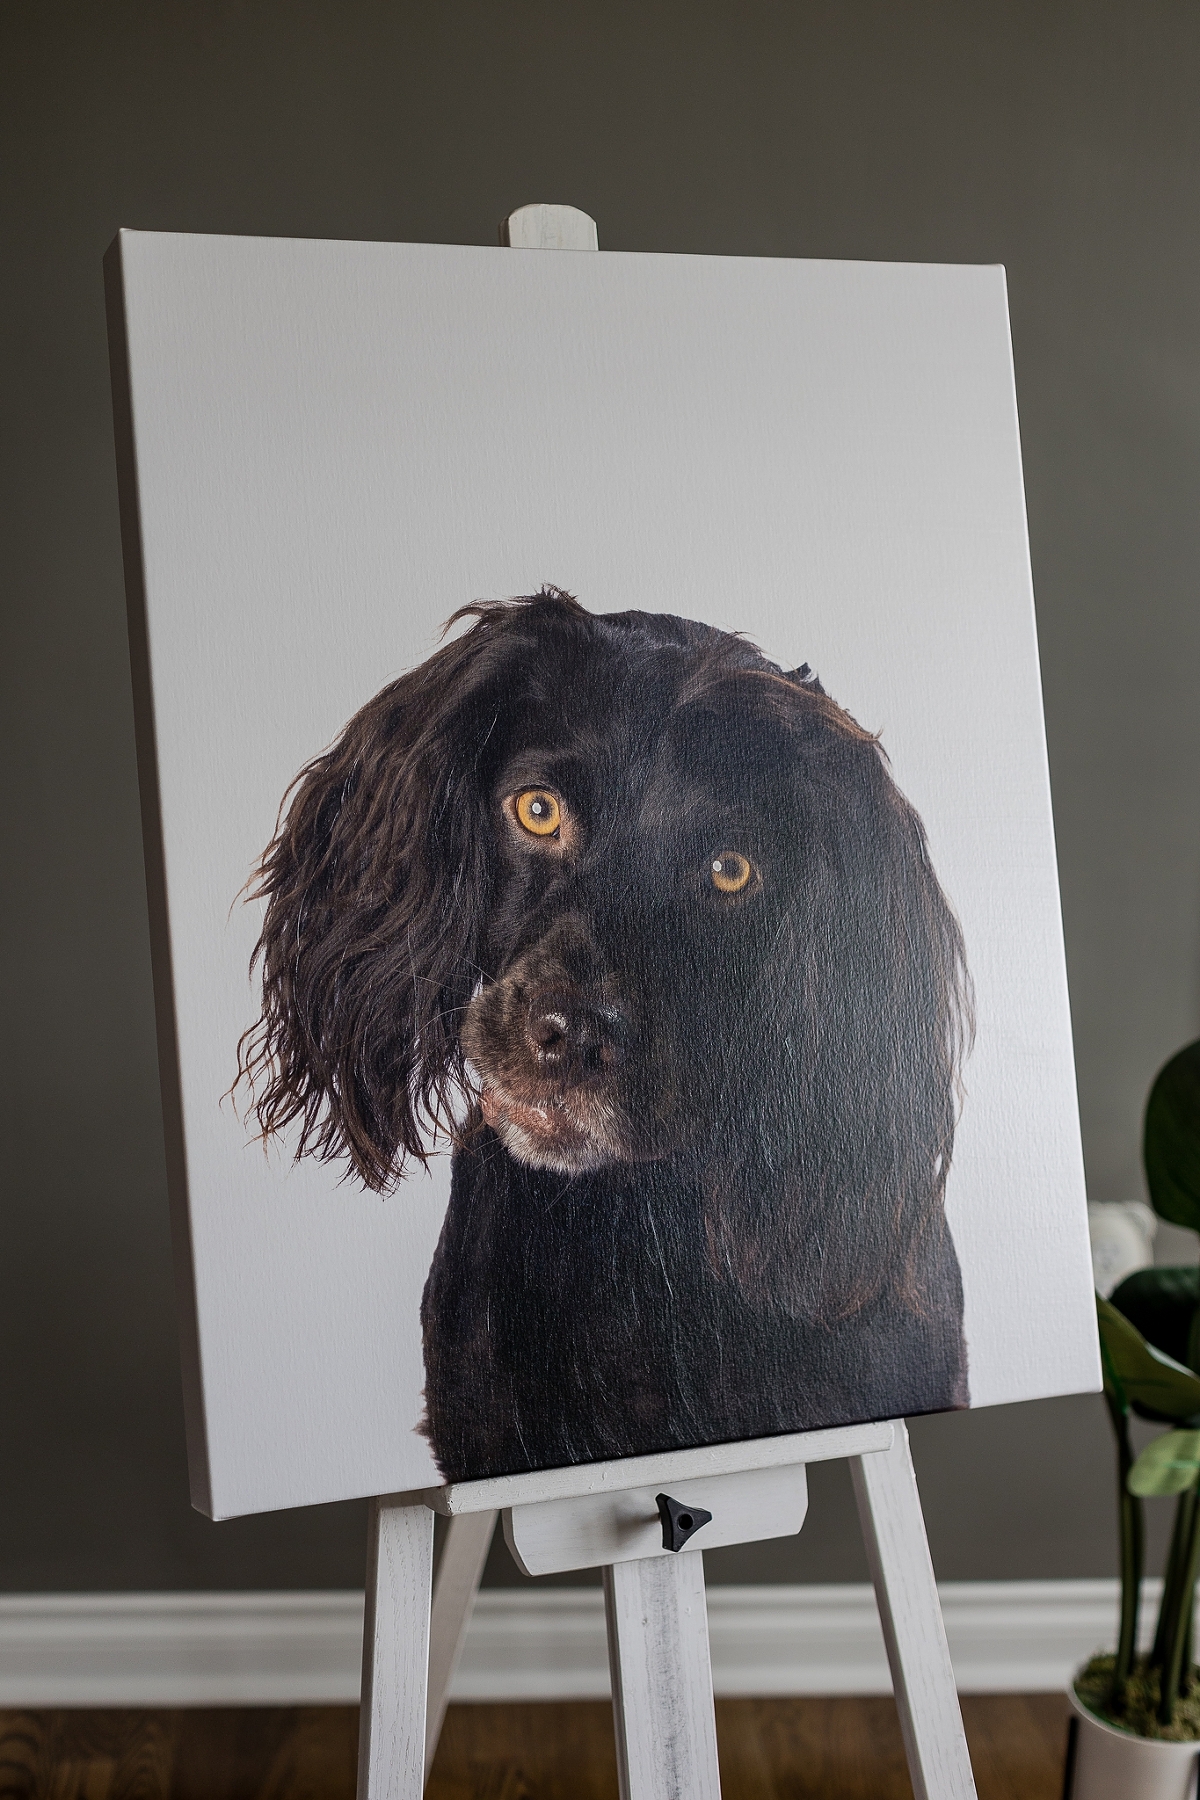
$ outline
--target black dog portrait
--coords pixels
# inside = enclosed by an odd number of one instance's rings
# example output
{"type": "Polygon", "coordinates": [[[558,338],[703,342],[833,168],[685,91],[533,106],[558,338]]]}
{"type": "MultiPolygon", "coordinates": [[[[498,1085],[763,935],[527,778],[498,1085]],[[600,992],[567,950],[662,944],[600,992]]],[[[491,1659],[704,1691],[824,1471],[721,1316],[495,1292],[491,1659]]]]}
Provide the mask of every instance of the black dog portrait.
{"type": "Polygon", "coordinates": [[[296,781],[260,869],[262,1016],[240,1052],[264,1136],[292,1126],[296,1153],[343,1160],[369,1189],[387,1192],[442,1132],[453,1142],[452,1195],[422,1301],[427,1432],[443,1477],[458,1480],[967,1405],[960,1273],[943,1210],[970,1014],[962,935],[933,871],[920,819],[892,780],[880,744],[827,695],[806,666],[787,674],[742,638],[682,618],[634,611],[598,616],[550,587],[529,599],[464,608],[471,628],[374,697],[296,781]]]}

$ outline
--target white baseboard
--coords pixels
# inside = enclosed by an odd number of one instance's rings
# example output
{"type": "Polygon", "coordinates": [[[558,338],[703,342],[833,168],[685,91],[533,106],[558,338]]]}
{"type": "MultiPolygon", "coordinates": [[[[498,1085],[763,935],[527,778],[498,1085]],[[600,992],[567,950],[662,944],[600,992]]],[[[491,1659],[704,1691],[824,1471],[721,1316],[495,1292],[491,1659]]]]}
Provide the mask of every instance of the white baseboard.
{"type": "MultiPolygon", "coordinates": [[[[0,1706],[122,1706],[344,1703],[358,1698],[363,1602],[358,1593],[287,1592],[28,1596],[0,1598],[0,1706]]],[[[708,1598],[715,1687],[724,1695],[874,1694],[891,1690],[872,1590],[867,1586],[712,1586],[708,1598]]],[[[940,1591],[959,1688],[965,1692],[1060,1690],[1083,1657],[1114,1641],[1118,1584],[1098,1580],[948,1583],[940,1591]]],[[[603,1697],[609,1692],[601,1591],[530,1586],[481,1592],[453,1696],[469,1701],[603,1697]]],[[[1147,1583],[1148,1612],[1159,1584],[1147,1583]]]]}

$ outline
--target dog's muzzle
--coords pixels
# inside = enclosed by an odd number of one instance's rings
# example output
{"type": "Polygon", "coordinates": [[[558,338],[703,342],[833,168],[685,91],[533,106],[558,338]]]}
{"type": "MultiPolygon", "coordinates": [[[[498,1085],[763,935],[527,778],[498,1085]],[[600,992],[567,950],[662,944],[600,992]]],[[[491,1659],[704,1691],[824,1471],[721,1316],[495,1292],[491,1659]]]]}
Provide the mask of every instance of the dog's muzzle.
{"type": "Polygon", "coordinates": [[[480,1111],[517,1161],[566,1173],[580,1173],[630,1158],[630,1142],[618,1091],[633,1051],[635,1032],[629,1013],[618,1002],[564,982],[550,982],[524,995],[503,984],[476,997],[463,1038],[480,1087],[480,1111]]]}

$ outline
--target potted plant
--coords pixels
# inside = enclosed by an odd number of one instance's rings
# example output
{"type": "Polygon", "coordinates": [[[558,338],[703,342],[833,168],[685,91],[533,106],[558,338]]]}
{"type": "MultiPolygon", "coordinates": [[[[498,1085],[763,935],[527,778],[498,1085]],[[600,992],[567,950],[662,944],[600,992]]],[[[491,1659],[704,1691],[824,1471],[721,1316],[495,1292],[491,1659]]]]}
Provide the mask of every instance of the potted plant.
{"type": "MultiPolygon", "coordinates": [[[[1116,1438],[1120,1537],[1121,1607],[1117,1651],[1092,1657],[1074,1677],[1065,1800],[1192,1800],[1200,1752],[1200,1674],[1193,1657],[1193,1624],[1200,1552],[1200,1267],[1141,1269],[1116,1286],[1109,1300],[1097,1297],[1105,1395],[1116,1438]],[[1144,1540],[1143,1506],[1146,1498],[1175,1496],[1175,1517],[1152,1648],[1142,1655],[1137,1651],[1144,1540]],[[1133,1415],[1169,1427],[1135,1455],[1129,1429],[1133,1415]]],[[[1145,1119],[1144,1160],[1151,1202],[1162,1219],[1200,1231],[1200,1045],[1198,1041],[1177,1054],[1160,1072],[1151,1091],[1145,1119]]]]}

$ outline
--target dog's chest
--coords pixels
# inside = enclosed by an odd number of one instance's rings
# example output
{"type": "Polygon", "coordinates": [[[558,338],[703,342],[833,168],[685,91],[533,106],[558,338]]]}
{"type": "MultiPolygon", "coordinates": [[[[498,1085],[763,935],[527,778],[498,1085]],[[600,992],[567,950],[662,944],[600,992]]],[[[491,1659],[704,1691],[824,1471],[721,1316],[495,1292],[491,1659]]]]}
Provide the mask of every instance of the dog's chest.
{"type": "Polygon", "coordinates": [[[491,1140],[482,1154],[460,1154],[455,1160],[454,1189],[435,1268],[438,1329],[472,1338],[484,1317],[490,1355],[497,1364],[551,1385],[623,1392],[623,1404],[638,1410],[638,1390],[662,1397],[665,1369],[679,1352],[684,1367],[694,1363],[682,1341],[711,1310],[701,1254],[703,1240],[698,1195],[654,1164],[617,1181],[601,1173],[571,1179],[518,1165],[491,1140]]]}

